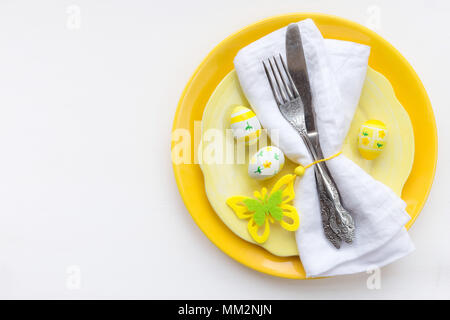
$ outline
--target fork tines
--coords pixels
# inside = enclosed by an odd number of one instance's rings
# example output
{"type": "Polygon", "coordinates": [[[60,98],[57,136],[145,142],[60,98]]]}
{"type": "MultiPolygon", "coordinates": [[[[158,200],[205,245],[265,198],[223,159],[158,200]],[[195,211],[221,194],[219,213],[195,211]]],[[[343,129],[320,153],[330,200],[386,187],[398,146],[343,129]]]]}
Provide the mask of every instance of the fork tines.
{"type": "Polygon", "coordinates": [[[263,66],[270,85],[275,99],[278,105],[282,105],[299,97],[299,94],[289,73],[283,58],[280,53],[277,58],[277,55],[267,59],[267,61],[262,61],[263,66]],[[269,66],[268,68],[267,63],[269,66]]]}

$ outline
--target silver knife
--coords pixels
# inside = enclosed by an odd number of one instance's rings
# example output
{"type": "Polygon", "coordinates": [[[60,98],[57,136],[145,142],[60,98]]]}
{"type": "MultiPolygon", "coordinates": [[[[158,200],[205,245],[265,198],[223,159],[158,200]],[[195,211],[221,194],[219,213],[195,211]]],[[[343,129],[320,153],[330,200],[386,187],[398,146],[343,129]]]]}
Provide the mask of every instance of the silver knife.
{"type": "MultiPolygon", "coordinates": [[[[316,121],[314,107],[312,101],[311,91],[300,31],[297,24],[290,24],[287,29],[286,36],[286,49],[287,65],[289,73],[299,93],[303,106],[305,118],[306,135],[308,139],[304,140],[311,155],[314,161],[324,158],[319,139],[319,133],[316,126],[316,121]]],[[[326,237],[336,248],[340,248],[341,240],[350,243],[353,241],[355,228],[353,219],[347,210],[342,206],[342,202],[340,194],[335,182],[325,162],[314,165],[316,182],[319,197],[323,228],[326,237]]]]}

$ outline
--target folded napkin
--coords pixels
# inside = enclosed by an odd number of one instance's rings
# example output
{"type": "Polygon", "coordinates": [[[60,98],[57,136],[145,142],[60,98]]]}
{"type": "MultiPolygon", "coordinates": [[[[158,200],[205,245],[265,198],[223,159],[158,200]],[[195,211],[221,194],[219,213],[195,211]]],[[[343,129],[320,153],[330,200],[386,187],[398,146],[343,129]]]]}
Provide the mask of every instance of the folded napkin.
{"type": "MultiPolygon", "coordinates": [[[[367,271],[374,267],[381,267],[413,251],[414,247],[404,226],[410,218],[405,210],[406,204],[387,187],[374,179],[345,156],[341,155],[326,162],[341,193],[344,205],[351,213],[356,225],[355,238],[352,244],[342,243],[341,248],[337,249],[326,239],[323,231],[314,175],[314,170],[308,169],[303,177],[297,180],[295,187],[296,195],[294,203],[300,214],[300,227],[295,234],[300,257],[308,277],[339,275],[367,271]]],[[[356,110],[365,78],[370,48],[366,46],[350,42],[324,39],[312,20],[308,19],[298,23],[301,32],[321,144],[325,157],[333,155],[340,150],[356,110]]],[[[233,62],[243,91],[264,128],[268,130],[270,135],[272,130],[276,129],[278,133],[278,146],[291,161],[305,165],[311,162],[309,154],[298,133],[288,124],[279,111],[266,78],[261,61],[279,53],[285,57],[285,27],[262,38],[239,51],[233,62]]]]}

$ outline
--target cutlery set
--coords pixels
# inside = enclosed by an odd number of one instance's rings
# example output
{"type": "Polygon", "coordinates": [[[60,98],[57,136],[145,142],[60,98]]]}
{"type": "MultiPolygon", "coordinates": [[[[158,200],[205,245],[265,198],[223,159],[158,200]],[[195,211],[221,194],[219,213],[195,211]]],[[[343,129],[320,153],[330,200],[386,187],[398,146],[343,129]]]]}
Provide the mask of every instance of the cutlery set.
{"type": "MultiPolygon", "coordinates": [[[[300,31],[297,24],[290,24],[287,29],[286,36],[286,54],[287,66],[281,54],[271,57],[262,63],[275,100],[282,115],[298,133],[304,142],[310,154],[313,161],[324,159],[318,132],[314,107],[300,31]]],[[[314,165],[317,190],[319,198],[323,229],[326,237],[338,250],[343,242],[350,243],[354,240],[355,228],[353,218],[343,205],[339,190],[325,162],[319,162],[314,165]]]]}

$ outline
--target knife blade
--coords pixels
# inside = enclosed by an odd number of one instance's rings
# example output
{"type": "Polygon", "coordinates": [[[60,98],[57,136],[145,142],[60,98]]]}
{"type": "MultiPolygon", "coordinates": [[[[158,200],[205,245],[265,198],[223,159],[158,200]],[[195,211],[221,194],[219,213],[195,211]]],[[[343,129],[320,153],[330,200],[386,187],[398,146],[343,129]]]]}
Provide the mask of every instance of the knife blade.
{"type": "Polygon", "coordinates": [[[286,36],[286,53],[288,69],[292,79],[299,93],[302,102],[304,106],[305,120],[306,129],[308,133],[313,133],[317,131],[314,110],[312,104],[312,99],[307,67],[302,42],[300,31],[297,24],[290,24],[287,29],[286,36]]]}

